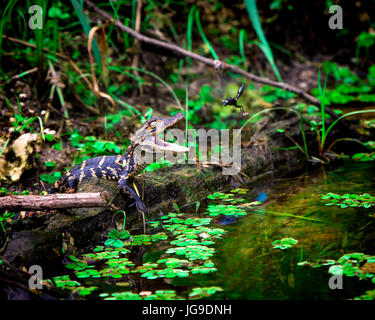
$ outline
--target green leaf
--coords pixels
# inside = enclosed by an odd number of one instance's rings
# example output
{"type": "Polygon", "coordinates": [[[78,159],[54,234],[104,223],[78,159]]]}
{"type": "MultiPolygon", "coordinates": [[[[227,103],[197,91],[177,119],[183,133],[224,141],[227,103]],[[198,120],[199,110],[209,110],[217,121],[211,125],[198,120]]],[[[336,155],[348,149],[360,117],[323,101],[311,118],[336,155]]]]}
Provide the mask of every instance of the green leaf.
{"type": "Polygon", "coordinates": [[[59,8],[55,7],[51,7],[48,11],[48,17],[53,18],[60,18],[62,14],[61,10],[59,8]]]}
{"type": "Polygon", "coordinates": [[[111,229],[108,234],[108,237],[112,239],[118,239],[120,235],[119,231],[115,229],[111,229]]]}
{"type": "Polygon", "coordinates": [[[113,241],[112,246],[116,248],[120,248],[124,246],[124,244],[121,240],[117,239],[118,240],[114,240],[114,243],[113,241]]]}
{"type": "Polygon", "coordinates": [[[119,234],[119,238],[124,240],[125,239],[129,238],[130,237],[130,233],[126,230],[122,230],[119,234]]]}
{"type": "Polygon", "coordinates": [[[43,164],[47,167],[55,167],[56,165],[56,163],[52,161],[47,161],[43,164]]]}
{"type": "Polygon", "coordinates": [[[343,273],[343,266],[339,265],[334,265],[329,268],[328,272],[334,275],[342,275],[343,273]]]}
{"type": "Polygon", "coordinates": [[[110,246],[114,243],[115,239],[112,239],[110,238],[106,240],[104,244],[107,246],[110,246]]]}

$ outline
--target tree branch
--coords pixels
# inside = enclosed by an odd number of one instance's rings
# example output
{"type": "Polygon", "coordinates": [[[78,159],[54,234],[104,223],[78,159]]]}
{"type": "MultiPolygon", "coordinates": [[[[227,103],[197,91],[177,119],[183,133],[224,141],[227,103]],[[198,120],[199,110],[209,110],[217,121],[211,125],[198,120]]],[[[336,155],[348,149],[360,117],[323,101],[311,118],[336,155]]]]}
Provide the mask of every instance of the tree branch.
{"type": "MultiPolygon", "coordinates": [[[[320,106],[320,101],[315,97],[309,94],[303,90],[286,83],[282,83],[258,76],[252,74],[235,66],[219,60],[215,60],[208,58],[202,56],[182,48],[174,44],[158,40],[144,35],[126,26],[118,20],[114,20],[112,16],[99,8],[90,1],[88,0],[83,0],[86,4],[101,16],[106,19],[112,20],[115,25],[124,32],[126,32],[138,40],[142,42],[163,48],[173,52],[193,59],[199,61],[216,69],[217,70],[228,70],[241,75],[255,82],[268,85],[292,92],[300,96],[312,104],[320,106]]],[[[338,115],[329,108],[325,106],[325,110],[332,118],[337,119],[338,115]]]]}
{"type": "Polygon", "coordinates": [[[20,196],[20,195],[5,196],[0,198],[0,209],[17,210],[46,210],[66,208],[80,208],[84,207],[88,208],[93,207],[105,207],[109,205],[110,197],[109,192],[104,192],[100,193],[90,193],[56,194],[52,194],[43,196],[35,195],[20,196]]]}

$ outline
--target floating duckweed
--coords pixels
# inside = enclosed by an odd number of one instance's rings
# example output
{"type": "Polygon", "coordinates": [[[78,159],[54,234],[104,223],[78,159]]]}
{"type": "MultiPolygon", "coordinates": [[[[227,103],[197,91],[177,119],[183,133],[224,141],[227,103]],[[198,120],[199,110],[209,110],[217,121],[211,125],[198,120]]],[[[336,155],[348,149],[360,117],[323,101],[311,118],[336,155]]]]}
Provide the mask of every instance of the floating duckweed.
{"type": "Polygon", "coordinates": [[[131,265],[135,265],[126,258],[117,258],[115,259],[111,259],[106,262],[107,265],[112,266],[110,267],[116,266],[123,265],[121,266],[131,265]]]}
{"type": "Polygon", "coordinates": [[[193,268],[192,268],[191,272],[193,273],[191,274],[207,274],[211,272],[216,272],[217,270],[217,269],[212,267],[212,268],[205,267],[201,266],[193,268]]]}
{"type": "Polygon", "coordinates": [[[229,191],[233,193],[246,194],[248,191],[248,189],[244,188],[237,188],[229,191]]]}
{"type": "Polygon", "coordinates": [[[202,226],[200,226],[195,228],[191,228],[177,229],[173,230],[173,235],[177,236],[177,239],[180,239],[184,237],[188,239],[195,239],[199,238],[206,239],[210,238],[215,239],[219,238],[223,235],[225,234],[225,230],[224,230],[220,228],[213,228],[202,226]]]}
{"type": "Polygon", "coordinates": [[[154,243],[155,242],[163,240],[167,240],[168,238],[168,236],[164,233],[159,233],[151,235],[151,239],[154,243]]]}
{"type": "MultiPolygon", "coordinates": [[[[228,193],[216,192],[212,194],[207,196],[208,199],[213,200],[221,200],[225,202],[229,202],[235,204],[233,203],[245,202],[246,200],[242,198],[236,198],[233,193],[228,193]]],[[[247,192],[242,192],[238,191],[238,193],[243,194],[247,192]]],[[[241,189],[234,189],[235,191],[238,190],[243,190],[241,189]]]]}
{"type": "Polygon", "coordinates": [[[147,263],[147,262],[142,265],[143,266],[138,266],[137,269],[136,269],[131,272],[138,272],[143,273],[158,267],[158,264],[156,263],[147,263]]]}
{"type": "Polygon", "coordinates": [[[375,159],[375,153],[357,153],[352,156],[352,159],[356,161],[365,162],[374,161],[375,159]]]}
{"type": "Polygon", "coordinates": [[[168,223],[180,224],[184,223],[185,220],[180,218],[172,218],[166,221],[168,223]]]}
{"type": "Polygon", "coordinates": [[[327,206],[338,206],[342,208],[353,207],[357,207],[370,208],[375,206],[375,197],[374,197],[367,193],[361,195],[353,194],[348,194],[340,195],[332,193],[328,193],[326,194],[322,194],[321,197],[322,200],[326,200],[330,201],[325,204],[327,206]]]}
{"type": "MultiPolygon", "coordinates": [[[[360,253],[348,253],[339,258],[337,261],[333,260],[328,260],[321,262],[316,263],[302,262],[297,265],[308,265],[314,267],[330,266],[328,272],[333,275],[344,275],[350,277],[356,276],[360,279],[371,279],[372,282],[375,283],[375,256],[371,256],[360,253]]],[[[362,295],[364,296],[358,297],[358,299],[363,299],[367,295],[362,295]]],[[[366,297],[369,298],[369,296],[366,297]]]]}
{"type": "Polygon", "coordinates": [[[160,226],[161,222],[159,221],[149,221],[148,223],[151,228],[156,228],[160,226]]]}
{"type": "Polygon", "coordinates": [[[188,260],[184,260],[176,258],[164,258],[166,259],[161,259],[156,262],[159,263],[165,263],[165,265],[169,268],[178,268],[189,264],[189,262],[188,260]]]}
{"type": "Polygon", "coordinates": [[[164,225],[163,227],[169,231],[171,232],[185,230],[189,227],[187,225],[177,224],[173,224],[169,225],[164,225]]]}
{"type": "Polygon", "coordinates": [[[136,235],[131,237],[132,241],[125,244],[132,245],[149,245],[153,243],[151,242],[156,242],[158,241],[165,240],[169,237],[164,233],[156,233],[158,234],[150,235],[146,235],[148,234],[142,235],[136,235]]]}
{"type": "Polygon", "coordinates": [[[188,239],[184,237],[180,238],[170,242],[170,244],[180,246],[186,246],[200,244],[200,242],[198,240],[194,239],[188,239]]]}
{"type": "Polygon", "coordinates": [[[103,300],[142,300],[142,299],[139,295],[139,294],[127,291],[125,292],[115,292],[111,294],[111,297],[107,297],[103,300]]]}
{"type": "Polygon", "coordinates": [[[191,245],[180,248],[170,248],[165,252],[168,253],[174,253],[178,255],[184,255],[190,260],[197,260],[199,259],[206,260],[213,256],[215,249],[202,245],[191,245]]]}
{"type": "Polygon", "coordinates": [[[223,236],[226,232],[224,229],[218,228],[200,227],[198,227],[197,230],[201,236],[203,233],[208,235],[213,238],[219,238],[223,236]]]}
{"type": "Polygon", "coordinates": [[[169,213],[166,215],[161,216],[161,219],[165,220],[166,219],[173,218],[185,215],[182,213],[169,213]]]}
{"type": "Polygon", "coordinates": [[[165,268],[167,269],[155,270],[150,270],[144,273],[143,273],[141,277],[144,277],[150,279],[163,278],[163,277],[167,278],[184,277],[188,277],[189,275],[189,271],[187,270],[172,268],[165,268]]]}
{"type": "MultiPolygon", "coordinates": [[[[70,255],[71,262],[66,267],[73,270],[76,278],[81,279],[109,278],[120,279],[114,283],[129,285],[129,283],[124,281],[126,274],[137,273],[142,277],[150,280],[163,278],[168,279],[184,278],[194,275],[208,274],[217,271],[215,265],[211,259],[215,252],[214,248],[207,247],[215,244],[213,240],[221,238],[225,230],[218,228],[212,228],[207,226],[212,222],[212,218],[206,218],[192,217],[184,218],[182,213],[169,213],[162,216],[160,221],[149,224],[156,227],[162,226],[165,231],[154,234],[138,235],[131,235],[126,231],[119,231],[113,228],[109,233],[105,245],[95,247],[91,253],[83,254],[78,258],[70,255]],[[123,246],[150,245],[158,241],[168,240],[172,236],[170,243],[173,247],[165,250],[163,258],[159,258],[156,262],[148,261],[137,267],[128,259],[127,254],[131,251],[123,246]]],[[[172,298],[179,299],[174,291],[168,291],[158,290],[153,293],[149,291],[145,291],[138,294],[130,291],[98,294],[102,298],[108,300],[127,300],[137,299],[156,300],[172,298]]],[[[71,284],[70,288],[81,295],[90,295],[97,287],[85,287],[78,282],[73,282],[67,277],[66,282],[71,284]]],[[[244,211],[233,205],[215,206],[225,214],[246,214],[244,211]]],[[[220,195],[221,200],[230,200],[233,194],[220,195]]],[[[209,296],[208,292],[204,290],[203,296],[209,296]]]]}
{"type": "Polygon", "coordinates": [[[119,239],[108,239],[105,241],[105,245],[107,246],[111,246],[115,248],[120,248],[124,246],[124,243],[119,239]]]}
{"type": "Polygon", "coordinates": [[[228,202],[232,204],[240,203],[242,202],[246,202],[247,200],[243,198],[235,198],[231,199],[227,199],[222,201],[228,202]]]}
{"type": "Polygon", "coordinates": [[[220,287],[213,286],[211,287],[199,287],[193,288],[190,294],[189,293],[189,298],[194,299],[200,299],[205,297],[209,297],[217,292],[221,292],[224,290],[220,287]]]}
{"type": "Polygon", "coordinates": [[[328,260],[321,260],[317,263],[312,263],[307,261],[303,261],[296,264],[299,266],[308,266],[313,268],[317,268],[323,266],[333,265],[337,262],[335,260],[331,260],[327,259],[328,260]]]}
{"type": "Polygon", "coordinates": [[[94,290],[98,289],[98,287],[96,286],[87,287],[81,286],[76,288],[72,291],[73,293],[77,292],[82,296],[86,296],[91,294],[94,290]]]}
{"type": "Polygon", "coordinates": [[[49,284],[50,284],[54,283],[58,289],[59,288],[67,289],[71,290],[76,287],[81,285],[78,281],[72,280],[70,279],[69,275],[64,275],[62,276],[57,276],[52,278],[53,280],[53,281],[49,279],[43,280],[45,282],[49,284]]]}
{"type": "Polygon", "coordinates": [[[225,200],[223,199],[228,199],[234,196],[234,194],[228,193],[228,194],[220,192],[216,192],[212,194],[207,196],[208,199],[213,200],[218,199],[225,200]]]}
{"type": "Polygon", "coordinates": [[[282,250],[290,248],[299,242],[298,241],[290,237],[289,238],[285,238],[273,241],[272,244],[275,249],[280,249],[282,250]]]}
{"type": "Polygon", "coordinates": [[[169,300],[176,299],[177,297],[176,292],[173,290],[156,290],[154,295],[152,295],[152,294],[145,297],[145,300],[169,300]]]}
{"type": "Polygon", "coordinates": [[[210,224],[212,219],[210,218],[189,218],[184,221],[184,224],[193,226],[194,227],[205,225],[206,225],[210,224]]]}
{"type": "Polygon", "coordinates": [[[221,214],[226,215],[234,215],[239,216],[246,215],[246,211],[245,211],[238,207],[234,205],[208,205],[208,208],[207,208],[209,216],[217,216],[221,214]]]}
{"type": "Polygon", "coordinates": [[[100,277],[100,272],[94,269],[87,269],[89,270],[80,271],[76,273],[76,277],[79,278],[85,278],[94,277],[92,278],[100,277]]]}
{"type": "MultiPolygon", "coordinates": [[[[148,300],[169,300],[184,299],[177,295],[175,290],[156,290],[154,293],[146,291],[143,291],[139,293],[134,293],[129,291],[121,292],[116,292],[109,294],[105,293],[98,295],[106,300],[143,300],[141,299],[148,300]]],[[[224,290],[220,287],[211,286],[213,287],[199,287],[193,288],[189,295],[189,299],[199,299],[209,297],[218,292],[222,292],[224,290]]]]}
{"type": "Polygon", "coordinates": [[[71,269],[73,269],[77,271],[83,270],[89,267],[88,266],[86,263],[80,262],[76,262],[78,263],[74,263],[68,264],[67,263],[66,268],[71,269]]]}
{"type": "Polygon", "coordinates": [[[375,300],[375,289],[373,290],[366,291],[366,293],[358,297],[355,297],[354,300],[375,300]]]}
{"type": "Polygon", "coordinates": [[[181,299],[181,297],[178,297],[175,291],[173,290],[156,290],[154,294],[151,293],[153,292],[148,292],[144,291],[139,293],[134,293],[129,291],[112,293],[110,297],[109,294],[108,294],[101,296],[104,297],[106,301],[107,300],[142,300],[144,297],[144,300],[164,300],[181,299]]]}

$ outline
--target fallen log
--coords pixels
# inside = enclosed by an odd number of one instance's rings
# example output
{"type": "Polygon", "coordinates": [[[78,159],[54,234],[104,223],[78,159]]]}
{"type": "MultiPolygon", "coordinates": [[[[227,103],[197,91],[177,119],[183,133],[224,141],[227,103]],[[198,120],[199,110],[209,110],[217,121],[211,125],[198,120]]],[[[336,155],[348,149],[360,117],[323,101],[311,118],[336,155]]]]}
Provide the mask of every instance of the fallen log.
{"type": "Polygon", "coordinates": [[[0,209],[17,210],[46,210],[76,208],[107,207],[111,198],[108,192],[105,191],[100,193],[84,193],[62,194],[36,195],[16,195],[1,197],[0,200],[0,209]]]}

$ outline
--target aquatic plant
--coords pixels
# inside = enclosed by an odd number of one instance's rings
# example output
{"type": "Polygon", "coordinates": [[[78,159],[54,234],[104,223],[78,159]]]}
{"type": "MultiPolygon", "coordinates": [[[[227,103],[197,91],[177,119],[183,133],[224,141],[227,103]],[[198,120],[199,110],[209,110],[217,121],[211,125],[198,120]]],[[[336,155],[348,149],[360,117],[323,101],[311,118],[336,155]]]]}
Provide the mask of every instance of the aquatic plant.
{"type": "MultiPolygon", "coordinates": [[[[186,299],[182,296],[177,294],[175,290],[157,290],[153,293],[150,291],[143,291],[139,293],[134,293],[129,291],[108,293],[101,293],[99,296],[105,300],[167,300],[181,300],[186,299]]],[[[193,299],[200,299],[210,297],[218,292],[222,292],[224,290],[220,287],[212,286],[210,287],[196,287],[188,294],[188,298],[193,299]]]]}
{"type": "Polygon", "coordinates": [[[353,207],[357,207],[370,208],[375,206],[375,197],[374,197],[367,193],[361,194],[363,195],[353,194],[348,194],[340,195],[333,193],[329,193],[325,194],[322,194],[321,197],[322,200],[327,200],[325,204],[327,206],[337,206],[342,208],[353,207]]]}
{"type": "MultiPolygon", "coordinates": [[[[343,255],[337,260],[327,260],[319,261],[315,263],[304,261],[298,263],[299,266],[307,266],[315,268],[325,267],[329,266],[328,272],[332,275],[339,276],[356,277],[360,280],[371,280],[371,282],[375,284],[375,256],[369,255],[359,252],[349,253],[343,255]]],[[[364,300],[372,300],[375,298],[374,294],[375,290],[371,290],[360,296],[353,299],[364,300]]]]}
{"type": "Polygon", "coordinates": [[[233,205],[208,205],[207,210],[209,212],[205,213],[211,216],[217,216],[221,214],[224,215],[229,215],[242,216],[247,214],[246,211],[245,211],[237,206],[233,205]]]}
{"type": "Polygon", "coordinates": [[[122,240],[128,239],[130,237],[130,233],[126,230],[119,231],[115,229],[111,229],[108,234],[108,238],[109,237],[105,242],[104,244],[107,246],[112,246],[115,248],[120,248],[124,246],[124,244],[122,240]]]}
{"type": "Polygon", "coordinates": [[[290,237],[286,238],[284,238],[276,240],[272,242],[272,245],[274,249],[279,249],[283,250],[288,249],[297,244],[298,242],[298,240],[296,240],[290,237]]]}
{"type": "MultiPolygon", "coordinates": [[[[215,253],[215,248],[209,247],[215,244],[215,239],[220,239],[225,233],[224,229],[210,227],[211,218],[185,217],[183,212],[171,212],[160,217],[159,224],[154,224],[157,228],[162,228],[166,231],[153,234],[131,235],[123,228],[122,232],[112,228],[108,234],[108,238],[103,245],[97,247],[90,253],[83,254],[78,257],[71,255],[67,257],[72,261],[66,265],[67,269],[72,270],[75,278],[79,280],[75,282],[68,276],[58,279],[60,287],[82,295],[89,295],[99,290],[95,287],[87,286],[80,282],[92,279],[105,278],[116,279],[120,284],[129,285],[128,281],[124,281],[124,275],[137,273],[143,278],[150,280],[164,278],[168,279],[181,278],[211,273],[217,271],[215,264],[211,259],[215,253]],[[128,254],[132,246],[150,245],[160,241],[168,241],[168,246],[163,249],[161,258],[145,261],[137,266],[129,259],[128,254]]],[[[182,298],[176,296],[174,292],[158,290],[153,293],[136,293],[128,291],[117,293],[99,293],[99,297],[110,300],[135,299],[153,299],[182,298]]],[[[200,293],[196,290],[192,296],[196,300],[199,296],[204,297],[209,296],[218,290],[203,288],[200,293]]]]}
{"type": "Polygon", "coordinates": [[[367,291],[362,295],[354,298],[354,300],[375,300],[375,289],[373,290],[369,290],[367,291]]]}
{"type": "Polygon", "coordinates": [[[209,297],[214,294],[218,292],[222,292],[224,290],[220,287],[214,286],[210,287],[194,287],[189,295],[190,300],[191,299],[200,299],[205,297],[209,297]]]}
{"type": "Polygon", "coordinates": [[[356,161],[365,162],[374,161],[375,159],[375,153],[357,153],[352,156],[352,159],[356,161]]]}

